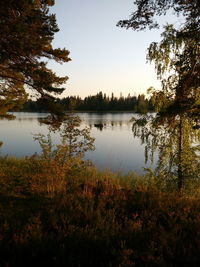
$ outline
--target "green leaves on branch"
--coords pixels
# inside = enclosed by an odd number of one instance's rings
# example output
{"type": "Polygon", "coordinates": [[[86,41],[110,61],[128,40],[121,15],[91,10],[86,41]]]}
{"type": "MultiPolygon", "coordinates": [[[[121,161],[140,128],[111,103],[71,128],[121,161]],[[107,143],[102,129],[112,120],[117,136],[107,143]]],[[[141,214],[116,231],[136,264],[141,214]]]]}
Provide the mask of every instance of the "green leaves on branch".
{"type": "Polygon", "coordinates": [[[62,139],[62,143],[68,144],[69,148],[69,154],[68,152],[69,157],[77,156],[82,157],[86,151],[90,150],[94,150],[94,146],[93,144],[95,139],[90,136],[90,130],[88,127],[80,128],[81,124],[81,119],[77,116],[71,115],[67,115],[67,117],[64,123],[63,128],[61,135],[62,139]]]}
{"type": "Polygon", "coordinates": [[[181,189],[188,184],[197,179],[200,179],[200,175],[199,171],[200,167],[200,129],[196,129],[194,120],[187,116],[187,114],[177,115],[173,117],[170,115],[164,117],[162,113],[162,116],[144,115],[139,118],[133,118],[133,131],[134,137],[139,137],[145,146],[145,157],[146,163],[149,159],[153,162],[155,156],[158,155],[158,159],[155,171],[153,175],[157,177],[158,182],[176,188],[181,189]]]}
{"type": "Polygon", "coordinates": [[[154,63],[157,75],[161,82],[161,87],[159,91],[151,87],[148,91],[151,95],[151,99],[156,108],[157,113],[156,116],[144,117],[134,120],[133,127],[134,136],[138,136],[146,146],[145,152],[147,161],[150,153],[152,159],[156,150],[159,157],[156,172],[157,178],[171,179],[176,181],[178,189],[181,190],[184,184],[189,180],[200,178],[199,173],[200,166],[199,149],[200,135],[199,131],[200,127],[200,50],[200,9],[199,0],[135,0],[136,9],[129,20],[119,21],[118,26],[129,28],[136,30],[143,30],[147,28],[151,29],[159,27],[157,20],[157,16],[165,15],[168,10],[173,11],[174,15],[181,16],[183,22],[176,28],[172,25],[168,24],[164,26],[164,30],[161,35],[162,39],[159,43],[155,42],[151,43],[148,50],[147,61],[154,63]]]}
{"type": "MultiPolygon", "coordinates": [[[[69,61],[69,50],[58,48],[54,49],[51,44],[55,33],[59,31],[56,21],[55,15],[49,13],[49,6],[53,5],[54,1],[41,0],[37,1],[11,0],[6,1],[1,1],[0,6],[0,77],[2,84],[6,82],[6,88],[10,88],[10,93],[13,88],[13,96],[17,90],[25,90],[28,88],[33,90],[37,96],[52,101],[51,95],[62,93],[64,89],[63,84],[67,81],[68,77],[60,77],[47,67],[47,63],[44,59],[53,60],[60,63],[69,61]]],[[[1,105],[2,110],[4,110],[2,103],[1,105]]],[[[23,95],[21,100],[23,103],[23,95]]],[[[5,98],[5,93],[3,97],[5,98]]]]}
{"type": "Polygon", "coordinates": [[[151,43],[148,49],[147,60],[147,61],[151,62],[153,61],[155,65],[156,71],[159,79],[162,79],[163,74],[170,70],[176,71],[176,63],[178,59],[179,55],[182,50],[184,45],[183,40],[182,38],[177,38],[177,32],[172,25],[167,24],[164,28],[164,32],[161,35],[162,39],[160,43],[159,44],[155,42],[151,43]]]}
{"type": "Polygon", "coordinates": [[[185,1],[179,0],[136,0],[132,3],[134,3],[134,11],[131,15],[129,19],[119,21],[117,25],[121,27],[130,28],[134,30],[143,30],[147,28],[152,29],[159,28],[158,17],[162,15],[166,15],[167,11],[171,11],[178,16],[182,15],[185,19],[186,22],[190,22],[192,20],[198,22],[199,20],[200,9],[199,0],[183,0],[185,1]]]}
{"type": "Polygon", "coordinates": [[[84,153],[90,150],[94,150],[94,139],[90,135],[90,129],[87,127],[81,127],[81,120],[78,116],[72,115],[67,115],[63,124],[63,128],[60,131],[60,139],[61,143],[55,146],[52,142],[51,136],[49,133],[46,138],[43,134],[38,134],[34,136],[34,140],[38,141],[42,150],[42,158],[46,160],[55,160],[62,165],[68,160],[74,157],[78,157],[82,158],[84,155],[84,153]]]}
{"type": "MultiPolygon", "coordinates": [[[[199,99],[200,85],[200,26],[200,9],[199,0],[190,1],[190,0],[183,1],[171,0],[137,0],[133,3],[136,5],[136,9],[129,20],[120,21],[118,25],[124,27],[136,30],[142,30],[148,28],[155,28],[159,25],[157,21],[157,16],[165,15],[168,10],[173,11],[176,16],[181,16],[182,22],[177,28],[170,24],[165,25],[163,33],[161,34],[162,40],[158,43],[154,42],[150,44],[147,56],[147,61],[154,62],[158,78],[162,81],[162,86],[161,90],[166,96],[166,107],[169,103],[169,94],[172,101],[172,95],[174,99],[169,106],[170,112],[175,111],[185,112],[185,110],[192,115],[200,113],[199,99]]],[[[163,96],[161,93],[162,100],[163,102],[163,96]]]]}
{"type": "Polygon", "coordinates": [[[190,35],[185,35],[188,29],[184,27],[184,28],[178,31],[174,29],[172,25],[167,25],[163,34],[162,35],[163,38],[160,43],[152,43],[148,50],[147,61],[154,62],[157,74],[162,83],[162,92],[166,94],[167,99],[169,95],[174,96],[174,103],[170,103],[176,106],[178,106],[180,110],[182,109],[190,111],[195,107],[199,109],[198,105],[198,101],[200,89],[200,64],[199,60],[200,52],[199,44],[200,40],[197,40],[190,35]],[[169,74],[168,78],[164,78],[164,74],[170,73],[169,74]]]}
{"type": "Polygon", "coordinates": [[[5,81],[0,83],[0,117],[14,118],[13,117],[13,116],[6,113],[10,110],[20,110],[20,108],[22,108],[24,102],[26,102],[28,96],[23,87],[22,83],[15,80],[14,82],[14,80],[11,82],[5,81]]]}

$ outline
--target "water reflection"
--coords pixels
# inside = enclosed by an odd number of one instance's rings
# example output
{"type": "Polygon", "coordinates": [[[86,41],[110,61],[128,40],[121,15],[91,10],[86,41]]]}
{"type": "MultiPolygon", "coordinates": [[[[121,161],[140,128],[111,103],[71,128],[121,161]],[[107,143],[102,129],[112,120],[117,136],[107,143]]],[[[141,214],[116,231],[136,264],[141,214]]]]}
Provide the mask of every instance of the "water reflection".
{"type": "Polygon", "coordinates": [[[95,127],[101,131],[103,130],[103,127],[106,127],[106,124],[101,123],[98,123],[94,124],[94,126],[95,127]]]}
{"type": "MultiPolygon", "coordinates": [[[[143,167],[150,167],[150,163],[145,166],[144,159],[144,147],[139,138],[133,138],[132,131],[132,124],[129,120],[133,117],[133,113],[109,113],[105,114],[89,113],[78,113],[78,114],[82,120],[82,126],[89,126],[91,129],[91,136],[95,138],[95,144],[96,150],[91,152],[86,152],[85,159],[91,160],[99,169],[110,169],[113,171],[121,171],[125,172],[134,171],[141,173],[143,172],[143,167]],[[94,124],[103,124],[103,127],[95,127],[94,124]]],[[[1,133],[1,139],[4,143],[0,151],[2,155],[7,155],[24,156],[31,155],[35,153],[40,153],[40,148],[37,142],[33,142],[33,135],[40,133],[47,135],[49,131],[48,126],[40,123],[42,118],[45,118],[47,114],[35,113],[14,113],[17,116],[16,120],[10,121],[5,120],[0,121],[1,133]]],[[[52,137],[55,144],[59,143],[59,132],[51,132],[52,137]]]]}
{"type": "Polygon", "coordinates": [[[112,128],[110,129],[115,130],[115,128],[118,128],[123,129],[125,127],[129,128],[130,122],[115,121],[107,122],[106,123],[102,121],[100,123],[90,124],[90,126],[96,127],[96,128],[100,130],[100,131],[105,130],[108,128],[112,128]]]}

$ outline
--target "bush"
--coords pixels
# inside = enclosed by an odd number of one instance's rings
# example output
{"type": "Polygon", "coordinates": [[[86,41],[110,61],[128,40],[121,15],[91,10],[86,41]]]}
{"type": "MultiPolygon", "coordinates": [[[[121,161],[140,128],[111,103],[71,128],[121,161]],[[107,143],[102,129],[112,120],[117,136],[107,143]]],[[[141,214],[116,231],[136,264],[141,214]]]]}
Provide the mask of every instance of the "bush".
{"type": "Polygon", "coordinates": [[[35,265],[64,266],[192,266],[198,266],[200,262],[200,204],[199,197],[173,192],[164,192],[155,186],[154,181],[144,177],[139,177],[132,174],[125,176],[108,172],[99,172],[93,167],[89,166],[79,159],[68,160],[61,169],[55,160],[48,161],[35,157],[25,159],[0,158],[1,175],[0,184],[0,247],[1,253],[0,266],[31,266],[35,265]]]}

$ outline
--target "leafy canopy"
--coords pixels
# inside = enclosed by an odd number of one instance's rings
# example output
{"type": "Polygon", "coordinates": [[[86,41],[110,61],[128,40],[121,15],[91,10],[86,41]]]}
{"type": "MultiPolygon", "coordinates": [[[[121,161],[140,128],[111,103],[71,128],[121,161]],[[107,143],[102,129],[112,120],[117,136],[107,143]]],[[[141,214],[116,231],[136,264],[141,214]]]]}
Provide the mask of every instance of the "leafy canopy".
{"type": "Polygon", "coordinates": [[[200,179],[200,175],[199,171],[200,167],[200,131],[196,130],[193,122],[187,114],[187,113],[174,117],[170,116],[166,117],[162,116],[144,115],[139,118],[133,118],[133,133],[134,137],[140,137],[142,144],[145,144],[145,161],[151,160],[153,162],[155,156],[158,155],[158,160],[153,174],[157,179],[158,183],[161,185],[167,185],[171,187],[175,187],[180,190],[190,182],[194,182],[195,180],[200,179]]]}
{"type": "Polygon", "coordinates": [[[161,35],[162,39],[159,43],[155,42],[151,43],[148,49],[147,60],[154,63],[158,77],[161,81],[161,90],[149,89],[157,112],[156,116],[144,117],[134,120],[133,127],[133,132],[135,136],[140,136],[142,142],[146,144],[146,160],[150,152],[152,158],[155,151],[158,152],[159,158],[155,172],[157,178],[171,179],[176,181],[179,190],[181,190],[184,184],[189,180],[195,179],[199,178],[199,158],[200,118],[199,114],[200,110],[200,10],[199,0],[135,0],[136,9],[129,20],[123,20],[118,23],[118,26],[140,30],[158,28],[157,16],[165,15],[168,10],[172,10],[177,16],[181,15],[183,22],[178,27],[168,24],[164,26],[164,31],[161,35]]]}
{"type": "MultiPolygon", "coordinates": [[[[162,82],[162,93],[157,96],[164,95],[170,107],[167,111],[180,112],[187,110],[193,116],[197,117],[200,110],[200,60],[200,9],[199,0],[189,1],[191,0],[137,0],[133,3],[136,5],[136,11],[134,12],[129,20],[123,20],[118,23],[118,26],[140,30],[147,28],[151,29],[159,27],[159,25],[156,19],[158,16],[166,14],[167,10],[172,10],[177,16],[181,15],[182,17],[183,23],[177,28],[169,24],[165,25],[164,31],[161,35],[162,39],[160,43],[154,42],[150,44],[147,56],[147,60],[155,63],[155,66],[158,77],[162,82]],[[171,74],[166,78],[166,73],[171,74]]],[[[166,108],[166,102],[164,104],[166,108]]]]}
{"type": "Polygon", "coordinates": [[[136,30],[142,30],[147,28],[151,29],[155,28],[159,28],[159,24],[156,18],[162,15],[166,15],[167,10],[172,10],[177,16],[182,15],[185,19],[185,25],[189,25],[191,26],[194,24],[199,24],[200,20],[200,9],[199,0],[161,0],[135,0],[134,3],[136,10],[131,14],[130,19],[118,21],[118,26],[129,28],[136,30]]]}
{"type": "Polygon", "coordinates": [[[54,0],[8,0],[6,1],[0,1],[0,114],[5,114],[5,112],[21,105],[27,99],[26,88],[32,89],[35,93],[36,96],[53,105],[54,99],[53,95],[62,93],[64,88],[60,86],[65,83],[68,78],[66,77],[60,77],[47,67],[47,60],[54,60],[60,63],[69,61],[69,50],[57,48],[55,50],[52,46],[52,42],[55,33],[59,31],[54,14],[50,14],[49,7],[54,5],[54,0]]]}
{"type": "Polygon", "coordinates": [[[90,136],[90,128],[81,126],[81,119],[77,116],[73,114],[67,114],[65,118],[62,129],[60,129],[60,144],[56,145],[56,148],[54,149],[55,146],[52,141],[50,133],[47,135],[47,139],[43,134],[38,134],[34,136],[34,140],[38,141],[42,150],[42,158],[46,160],[51,160],[51,159],[55,160],[59,163],[64,164],[68,160],[77,157],[82,158],[87,151],[94,150],[94,143],[95,139],[90,136]]]}

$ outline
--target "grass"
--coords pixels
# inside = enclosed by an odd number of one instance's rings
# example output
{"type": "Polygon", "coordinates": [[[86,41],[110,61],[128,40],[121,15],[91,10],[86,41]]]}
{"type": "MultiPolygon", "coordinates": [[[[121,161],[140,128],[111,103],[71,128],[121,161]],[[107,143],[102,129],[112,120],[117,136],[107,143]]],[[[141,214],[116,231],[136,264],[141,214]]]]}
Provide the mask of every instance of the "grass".
{"type": "Polygon", "coordinates": [[[0,249],[1,253],[0,266],[133,266],[199,266],[200,262],[200,201],[198,193],[194,195],[187,192],[177,193],[173,190],[168,191],[163,187],[159,187],[153,177],[140,177],[135,174],[124,175],[97,171],[93,166],[88,166],[79,159],[71,159],[61,166],[54,159],[49,161],[33,157],[25,159],[5,158],[0,158],[0,249]]]}

